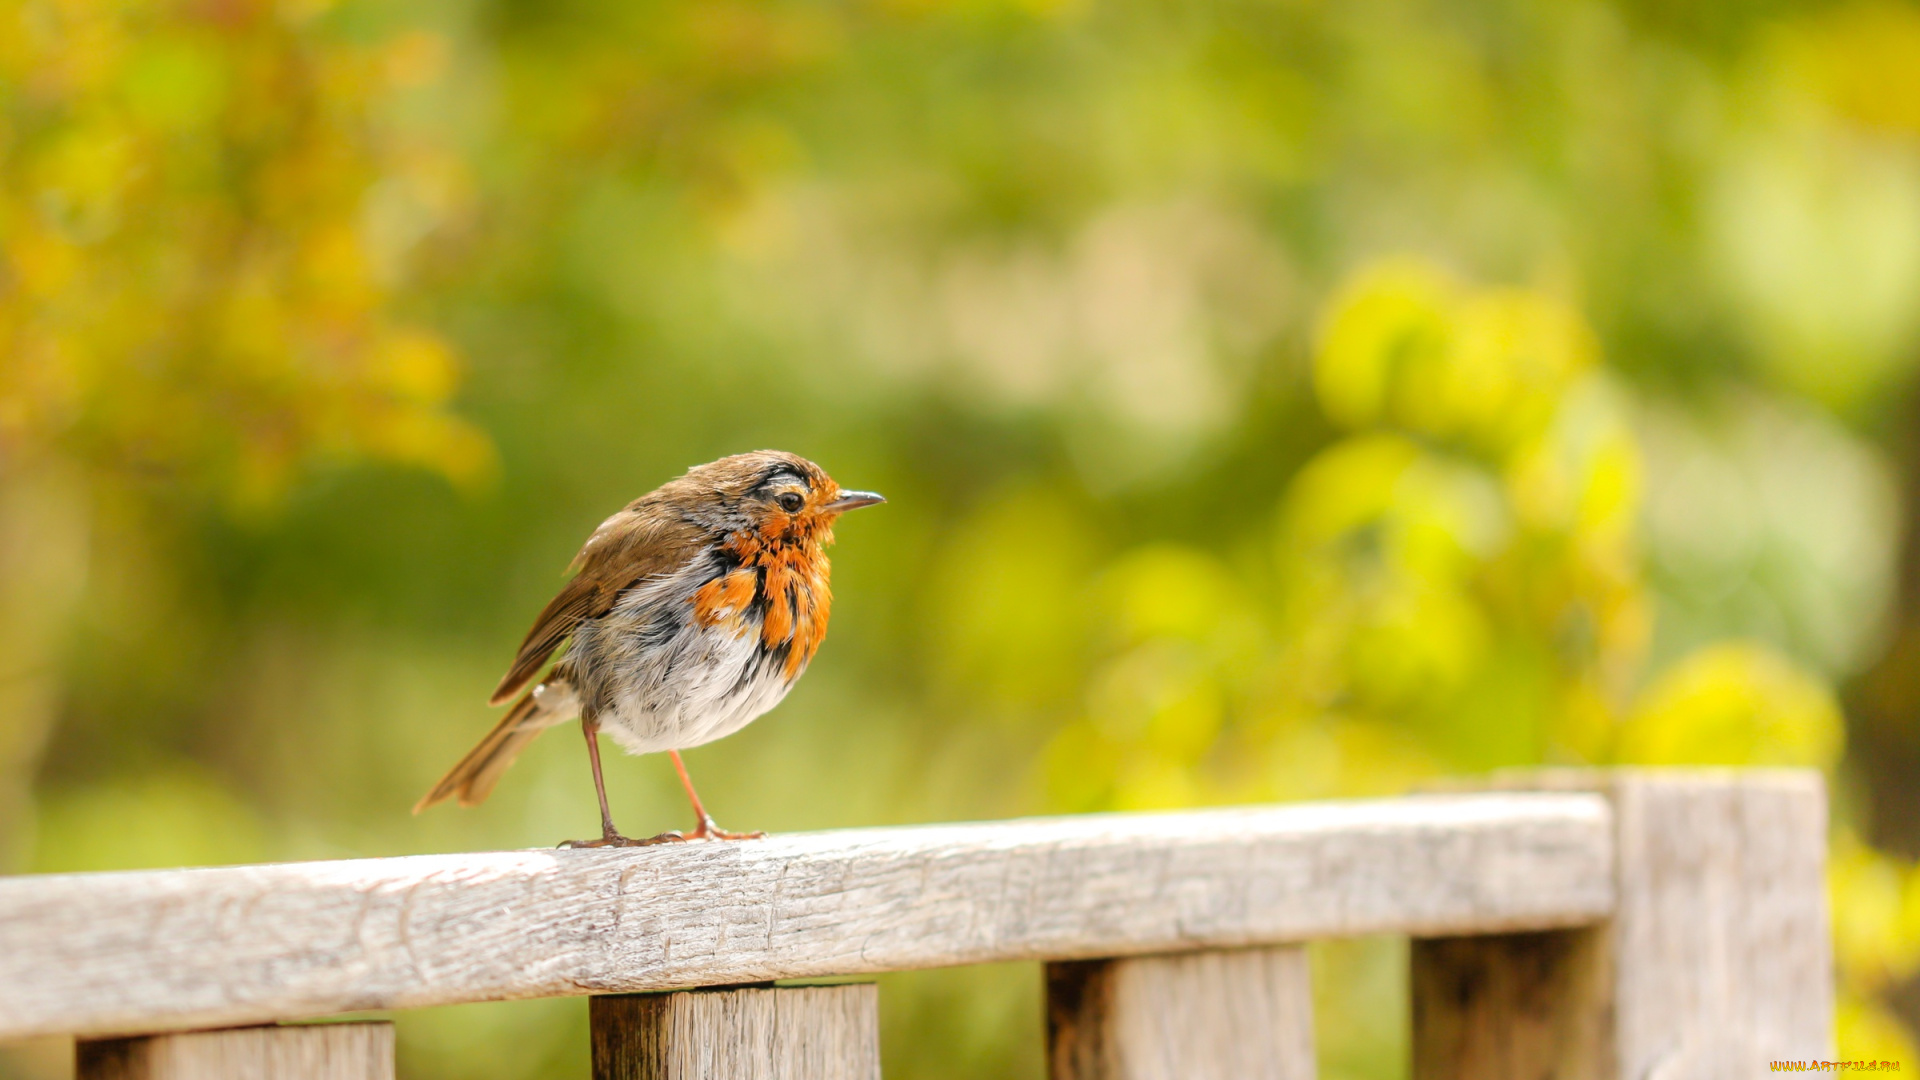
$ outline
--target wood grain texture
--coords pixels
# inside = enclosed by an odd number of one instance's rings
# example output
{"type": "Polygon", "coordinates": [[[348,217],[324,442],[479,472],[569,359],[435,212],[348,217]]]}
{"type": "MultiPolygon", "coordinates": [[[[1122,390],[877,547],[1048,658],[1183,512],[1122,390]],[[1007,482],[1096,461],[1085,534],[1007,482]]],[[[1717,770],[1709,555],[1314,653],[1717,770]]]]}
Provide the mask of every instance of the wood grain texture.
{"type": "Polygon", "coordinates": [[[594,997],[591,1004],[593,1080],[880,1080],[877,990],[873,984],[844,984],[831,986],[744,988],[594,997]]]}
{"type": "Polygon", "coordinates": [[[107,1034],[242,1024],[355,1011],[525,997],[630,992],[1000,961],[1072,959],[1287,942],[1329,935],[1392,932],[1435,935],[1590,924],[1613,910],[1611,811],[1592,794],[1479,794],[1165,814],[1117,815],[789,835],[757,841],[606,850],[543,850],[177,871],[23,877],[0,880],[0,1039],[48,1033],[107,1034]]]}
{"type": "Polygon", "coordinates": [[[1434,1070],[1415,1074],[1422,1080],[1468,1076],[1490,1080],[1603,1077],[1607,1080],[1733,1080],[1758,1075],[1775,1059],[1830,1059],[1834,1056],[1832,964],[1825,875],[1826,815],[1823,782],[1813,772],[1624,770],[1610,773],[1551,773],[1510,779],[1533,788],[1602,790],[1615,805],[1618,910],[1608,924],[1567,938],[1573,962],[1552,975],[1523,970],[1537,958],[1513,941],[1464,942],[1415,947],[1415,1060],[1434,1070]],[[1501,1034],[1542,1040],[1556,1032],[1566,1041],[1519,1059],[1497,1048],[1501,1034]],[[1481,1032],[1455,1046],[1486,1048],[1451,1060],[1439,1045],[1459,1031],[1481,1032]],[[1584,1062],[1580,1046],[1595,1028],[1602,1033],[1584,1062]],[[1554,1070],[1542,1071],[1528,1064],[1551,1061],[1554,1070]]]}
{"type": "Polygon", "coordinates": [[[1047,966],[1049,1080],[1313,1080],[1316,1074],[1310,977],[1304,947],[1294,945],[1094,961],[1062,962],[1047,966]]]}
{"type": "Polygon", "coordinates": [[[1777,773],[1709,776],[1619,774],[1605,786],[1615,806],[1621,907],[1613,922],[1615,1045],[1619,1076],[1656,1080],[1742,1080],[1759,1074],[1768,1060],[1834,1058],[1834,989],[1826,874],[1826,800],[1818,773],[1777,773]]]}
{"type": "Polygon", "coordinates": [[[243,1028],[78,1042],[76,1049],[76,1080],[394,1080],[394,1030],[389,1022],[364,1022],[243,1028]]]}
{"type": "Polygon", "coordinates": [[[1593,927],[1517,934],[1415,940],[1412,945],[1413,1076],[1421,1080],[1607,1080],[1611,1063],[1607,1018],[1611,987],[1604,932],[1593,927]]]}

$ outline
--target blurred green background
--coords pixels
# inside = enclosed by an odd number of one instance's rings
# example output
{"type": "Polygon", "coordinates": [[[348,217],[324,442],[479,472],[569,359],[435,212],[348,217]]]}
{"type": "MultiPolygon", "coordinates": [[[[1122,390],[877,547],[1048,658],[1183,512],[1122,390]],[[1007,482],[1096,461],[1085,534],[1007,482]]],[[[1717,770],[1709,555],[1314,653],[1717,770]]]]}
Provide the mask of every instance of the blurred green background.
{"type": "MultiPolygon", "coordinates": [[[[545,845],[592,830],[592,795],[577,735],[541,739],[482,809],[408,816],[408,806],[492,721],[484,699],[581,539],[610,511],[694,463],[747,448],[788,448],[893,501],[840,527],[835,630],[810,675],[774,715],[689,760],[723,823],[767,830],[1398,793],[1438,777],[1541,763],[1789,763],[1832,777],[1842,1056],[1915,1059],[1920,995],[1920,560],[1920,8],[1902,2],[878,0],[840,3],[592,0],[0,0],[0,871],[45,872],[545,845]]],[[[886,978],[887,1070],[893,1080],[1040,1075],[1038,972],[1019,965],[886,978]]],[[[583,1077],[585,1007],[576,999],[404,1013],[405,1076],[583,1077]]],[[[1324,1077],[1405,1076],[1405,943],[1381,939],[1315,947],[1324,1077]]],[[[620,757],[609,768],[617,819],[637,834],[685,823],[667,763],[620,757]]],[[[0,1076],[66,1076],[68,1047],[51,1039],[0,1049],[0,1076]]]]}

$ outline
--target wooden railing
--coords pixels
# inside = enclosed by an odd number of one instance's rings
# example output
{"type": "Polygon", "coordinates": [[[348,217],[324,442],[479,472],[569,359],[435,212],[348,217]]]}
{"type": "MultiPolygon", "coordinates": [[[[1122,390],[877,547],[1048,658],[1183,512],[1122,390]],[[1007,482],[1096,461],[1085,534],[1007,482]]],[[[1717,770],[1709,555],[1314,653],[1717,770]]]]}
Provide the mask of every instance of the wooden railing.
{"type": "Polygon", "coordinates": [[[591,995],[595,1077],[869,1079],[879,1076],[877,1002],[872,985],[776,986],[773,981],[1013,960],[1047,963],[1049,1063],[1054,1080],[1294,1080],[1315,1075],[1304,940],[1334,936],[1398,933],[1412,937],[1413,1073],[1421,1080],[1730,1080],[1766,1073],[1772,1060],[1832,1059],[1832,980],[1825,884],[1825,800],[1818,776],[1794,772],[1622,772],[1531,775],[1505,791],[1163,814],[1113,815],[776,836],[762,841],[586,851],[523,851],[335,862],[0,879],[0,1039],[62,1033],[78,1035],[80,1078],[349,1080],[392,1076],[392,1029],[375,1024],[269,1025],[348,1012],[542,996],[591,995]]]}

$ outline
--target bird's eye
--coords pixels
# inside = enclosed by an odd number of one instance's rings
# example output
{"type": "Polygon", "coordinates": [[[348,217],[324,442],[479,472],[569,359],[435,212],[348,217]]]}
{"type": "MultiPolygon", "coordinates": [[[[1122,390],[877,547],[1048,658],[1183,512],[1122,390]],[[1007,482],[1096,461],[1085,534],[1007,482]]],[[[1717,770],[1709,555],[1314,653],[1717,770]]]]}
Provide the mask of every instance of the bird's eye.
{"type": "Polygon", "coordinates": [[[796,513],[804,506],[804,498],[798,493],[789,491],[778,496],[775,501],[782,510],[788,513],[796,513]]]}

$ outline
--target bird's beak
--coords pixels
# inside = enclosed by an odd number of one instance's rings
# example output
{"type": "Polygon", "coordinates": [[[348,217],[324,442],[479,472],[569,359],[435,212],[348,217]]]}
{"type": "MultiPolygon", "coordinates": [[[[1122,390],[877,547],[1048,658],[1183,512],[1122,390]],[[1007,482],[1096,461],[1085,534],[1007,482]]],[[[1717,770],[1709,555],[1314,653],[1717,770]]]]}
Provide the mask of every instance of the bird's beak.
{"type": "Polygon", "coordinates": [[[837,514],[872,505],[883,503],[887,501],[884,497],[876,493],[860,491],[843,491],[835,500],[824,505],[822,509],[827,512],[837,514]]]}

